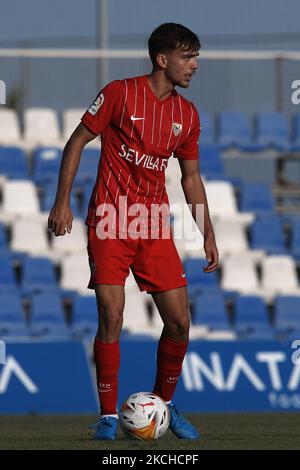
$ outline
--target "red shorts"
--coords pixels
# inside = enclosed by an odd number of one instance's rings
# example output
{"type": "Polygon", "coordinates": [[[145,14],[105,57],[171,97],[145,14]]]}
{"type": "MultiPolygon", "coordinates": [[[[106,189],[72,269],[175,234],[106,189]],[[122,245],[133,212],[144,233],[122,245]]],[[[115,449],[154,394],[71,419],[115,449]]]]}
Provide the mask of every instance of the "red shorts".
{"type": "Polygon", "coordinates": [[[141,291],[156,292],[168,290],[188,285],[186,279],[181,261],[172,238],[162,239],[145,239],[139,238],[135,240],[131,238],[123,239],[118,238],[114,239],[109,238],[103,239],[98,238],[95,227],[88,227],[88,253],[91,272],[91,276],[88,288],[93,289],[98,284],[124,285],[130,268],[141,291]]]}

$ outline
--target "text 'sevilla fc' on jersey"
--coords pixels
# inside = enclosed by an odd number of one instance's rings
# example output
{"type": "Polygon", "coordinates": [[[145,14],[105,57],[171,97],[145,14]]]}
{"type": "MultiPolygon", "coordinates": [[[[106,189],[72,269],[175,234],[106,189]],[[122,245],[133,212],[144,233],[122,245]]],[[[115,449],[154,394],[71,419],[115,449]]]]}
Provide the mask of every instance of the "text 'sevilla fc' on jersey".
{"type": "MultiPolygon", "coordinates": [[[[127,79],[113,81],[103,88],[82,118],[84,125],[93,133],[101,136],[101,157],[99,161],[97,177],[90,200],[86,224],[95,227],[104,214],[103,209],[107,203],[113,205],[118,213],[120,196],[126,197],[127,208],[134,204],[142,204],[150,210],[151,204],[164,205],[170,207],[165,187],[165,170],[172,153],[176,158],[192,160],[198,160],[198,145],[200,130],[200,125],[198,113],[194,105],[179,94],[174,89],[170,96],[163,100],[159,100],[152,90],[150,86],[146,75],[127,79]]],[[[123,233],[123,228],[121,223],[117,230],[123,233]]]]}

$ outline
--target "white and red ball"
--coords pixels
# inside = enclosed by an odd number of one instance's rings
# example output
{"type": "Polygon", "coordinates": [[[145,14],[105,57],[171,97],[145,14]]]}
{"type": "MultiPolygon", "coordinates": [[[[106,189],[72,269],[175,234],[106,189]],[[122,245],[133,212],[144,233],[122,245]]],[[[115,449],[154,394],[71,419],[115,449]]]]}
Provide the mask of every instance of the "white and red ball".
{"type": "Polygon", "coordinates": [[[169,426],[170,418],[168,407],[160,397],[150,392],[138,392],[129,396],[122,406],[119,412],[119,419],[121,428],[126,435],[134,439],[143,440],[150,440],[159,438],[165,433],[169,426]]]}

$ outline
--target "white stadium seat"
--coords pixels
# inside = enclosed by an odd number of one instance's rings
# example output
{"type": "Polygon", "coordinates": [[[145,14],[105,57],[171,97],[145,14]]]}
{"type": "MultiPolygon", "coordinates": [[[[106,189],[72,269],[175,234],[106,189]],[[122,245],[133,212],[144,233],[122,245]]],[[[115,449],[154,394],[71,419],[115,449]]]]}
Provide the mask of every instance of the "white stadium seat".
{"type": "Polygon", "coordinates": [[[221,285],[222,289],[229,291],[237,291],[242,294],[254,294],[259,295],[260,291],[259,282],[254,263],[249,257],[235,255],[224,259],[222,267],[222,276],[221,285]]]}
{"type": "Polygon", "coordinates": [[[29,218],[22,218],[14,220],[12,227],[12,238],[10,246],[12,250],[27,253],[31,255],[36,255],[49,256],[49,247],[45,224],[44,222],[35,219],[29,218]]]}
{"type": "Polygon", "coordinates": [[[292,257],[284,255],[267,256],[262,262],[262,286],[269,300],[271,300],[276,295],[300,295],[300,287],[298,282],[296,268],[294,259],[292,257]]]}
{"type": "Polygon", "coordinates": [[[13,145],[20,144],[22,139],[21,136],[20,128],[17,113],[15,110],[1,107],[0,110],[0,145],[13,145]]]}
{"type": "Polygon", "coordinates": [[[248,225],[254,220],[255,216],[254,214],[244,212],[242,213],[238,211],[233,187],[231,183],[224,181],[209,181],[205,183],[205,187],[209,206],[210,214],[213,219],[224,219],[231,220],[239,222],[243,225],[248,225]]]}
{"type": "Polygon", "coordinates": [[[45,218],[40,211],[37,190],[35,185],[31,181],[25,180],[8,180],[4,182],[2,189],[3,191],[3,201],[0,216],[0,220],[8,222],[12,221],[17,216],[32,216],[32,218],[45,218]]]}
{"type": "Polygon", "coordinates": [[[52,236],[52,249],[54,258],[66,254],[85,253],[87,252],[87,233],[85,224],[79,219],[73,219],[72,228],[71,234],[67,233],[63,236],[52,236]]]}
{"type": "Polygon", "coordinates": [[[75,129],[79,124],[82,117],[85,111],[84,109],[80,108],[70,108],[72,109],[68,109],[64,110],[63,115],[63,138],[66,142],[68,140],[75,129]]]}
{"type": "Polygon", "coordinates": [[[95,295],[94,290],[88,289],[87,287],[90,277],[90,270],[88,261],[88,257],[86,253],[78,253],[63,257],[61,264],[61,279],[60,286],[64,289],[75,290],[82,294],[87,295],[95,295]]]}
{"type": "Polygon", "coordinates": [[[33,147],[37,145],[62,145],[57,115],[55,110],[48,108],[28,108],[24,114],[24,137],[27,144],[33,147]]]}

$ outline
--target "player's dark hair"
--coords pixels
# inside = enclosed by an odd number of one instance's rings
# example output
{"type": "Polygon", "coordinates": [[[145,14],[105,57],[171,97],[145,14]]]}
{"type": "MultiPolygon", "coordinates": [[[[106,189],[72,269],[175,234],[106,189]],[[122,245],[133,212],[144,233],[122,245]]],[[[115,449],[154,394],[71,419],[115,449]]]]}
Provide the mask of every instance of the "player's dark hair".
{"type": "Polygon", "coordinates": [[[192,51],[199,50],[201,46],[198,36],[193,32],[191,30],[180,24],[172,23],[164,23],[159,26],[153,31],[148,40],[148,47],[150,58],[154,67],[156,67],[156,58],[158,53],[166,53],[181,47],[184,51],[192,51]]]}

